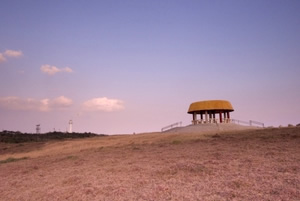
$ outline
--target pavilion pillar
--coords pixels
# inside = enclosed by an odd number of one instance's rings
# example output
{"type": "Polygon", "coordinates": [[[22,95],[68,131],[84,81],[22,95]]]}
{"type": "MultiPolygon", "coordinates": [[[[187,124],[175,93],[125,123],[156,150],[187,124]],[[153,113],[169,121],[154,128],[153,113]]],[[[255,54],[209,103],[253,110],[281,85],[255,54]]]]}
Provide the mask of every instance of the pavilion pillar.
{"type": "Polygon", "coordinates": [[[203,123],[203,113],[200,113],[201,123],[203,123]]]}
{"type": "Polygon", "coordinates": [[[213,112],[213,122],[215,123],[216,122],[215,117],[215,112],[213,112]]]}
{"type": "Polygon", "coordinates": [[[209,122],[212,123],[212,113],[213,112],[209,111],[209,122]]]}
{"type": "Polygon", "coordinates": [[[220,123],[222,123],[222,112],[220,111],[219,113],[220,123]]]}
{"type": "Polygon", "coordinates": [[[209,112],[205,111],[205,123],[208,123],[208,113],[209,112]]]}
{"type": "Polygon", "coordinates": [[[228,110],[227,114],[228,122],[230,122],[230,112],[228,110]]]}
{"type": "Polygon", "coordinates": [[[197,119],[197,115],[195,111],[193,114],[193,124],[196,124],[197,119]]]}

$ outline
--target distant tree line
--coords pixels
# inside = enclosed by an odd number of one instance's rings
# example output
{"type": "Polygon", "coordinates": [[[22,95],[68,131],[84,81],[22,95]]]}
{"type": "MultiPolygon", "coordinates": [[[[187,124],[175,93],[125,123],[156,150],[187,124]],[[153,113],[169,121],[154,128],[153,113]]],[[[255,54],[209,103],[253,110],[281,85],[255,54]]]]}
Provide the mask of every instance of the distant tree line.
{"type": "Polygon", "coordinates": [[[0,133],[0,142],[9,143],[15,143],[34,142],[41,142],[51,140],[55,140],[72,139],[81,138],[94,137],[105,136],[107,135],[101,134],[97,134],[89,132],[81,133],[75,133],[53,132],[49,132],[44,134],[40,134],[22,133],[18,131],[9,131],[5,130],[1,132],[0,133]]]}

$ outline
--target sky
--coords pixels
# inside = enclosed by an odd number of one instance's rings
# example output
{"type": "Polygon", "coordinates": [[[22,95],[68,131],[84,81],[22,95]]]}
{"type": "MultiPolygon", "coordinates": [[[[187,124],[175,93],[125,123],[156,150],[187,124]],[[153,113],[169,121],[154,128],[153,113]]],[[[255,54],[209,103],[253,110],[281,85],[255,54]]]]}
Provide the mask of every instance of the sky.
{"type": "Polygon", "coordinates": [[[193,116],[186,113],[191,102],[206,100],[227,100],[231,102],[235,111],[231,113],[231,118],[246,121],[252,120],[263,122],[267,127],[300,123],[300,1],[296,0],[253,0],[249,1],[231,0],[109,0],[86,1],[80,0],[55,0],[49,1],[27,0],[0,0],[0,129],[34,133],[37,124],[41,124],[41,132],[58,131],[67,131],[69,119],[73,121],[73,131],[112,134],[127,134],[158,131],[163,127],[173,123],[182,121],[183,125],[190,125],[193,116]]]}

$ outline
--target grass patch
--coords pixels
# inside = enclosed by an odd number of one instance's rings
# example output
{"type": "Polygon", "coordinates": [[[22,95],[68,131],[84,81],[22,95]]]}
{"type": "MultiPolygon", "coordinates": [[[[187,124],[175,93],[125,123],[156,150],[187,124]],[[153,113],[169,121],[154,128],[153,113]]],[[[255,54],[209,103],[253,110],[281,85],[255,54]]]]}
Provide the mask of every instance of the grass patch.
{"type": "Polygon", "coordinates": [[[134,146],[133,145],[132,150],[141,150],[141,148],[136,146],[134,146]]]}
{"type": "Polygon", "coordinates": [[[174,140],[173,139],[172,144],[177,145],[182,143],[182,141],[178,140],[174,140]]]}
{"type": "Polygon", "coordinates": [[[4,160],[1,160],[0,163],[1,164],[13,162],[17,162],[16,161],[28,159],[29,157],[15,158],[11,157],[4,160]]]}
{"type": "Polygon", "coordinates": [[[70,155],[64,158],[67,159],[72,159],[73,160],[78,159],[78,156],[70,155]]]}

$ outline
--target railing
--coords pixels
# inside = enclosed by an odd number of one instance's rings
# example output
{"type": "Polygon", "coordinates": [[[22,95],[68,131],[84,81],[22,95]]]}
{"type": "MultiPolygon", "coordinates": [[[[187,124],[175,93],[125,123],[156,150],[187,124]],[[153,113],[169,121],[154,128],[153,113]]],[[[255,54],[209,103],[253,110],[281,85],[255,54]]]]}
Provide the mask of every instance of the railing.
{"type": "Polygon", "coordinates": [[[232,119],[231,120],[232,122],[240,125],[241,124],[245,125],[250,126],[250,122],[240,120],[232,119]]]}
{"type": "Polygon", "coordinates": [[[253,126],[253,124],[256,125],[260,125],[258,126],[264,127],[264,123],[259,122],[251,120],[248,122],[250,122],[250,126],[253,126]]]}
{"type": "Polygon", "coordinates": [[[181,127],[182,126],[182,122],[178,122],[174,123],[170,125],[166,126],[161,129],[161,132],[172,129],[173,128],[177,127],[181,127]]]}
{"type": "Polygon", "coordinates": [[[259,122],[257,121],[249,120],[249,122],[240,120],[232,119],[231,120],[232,122],[241,125],[239,124],[243,124],[249,126],[257,126],[264,127],[264,123],[259,122]]]}

